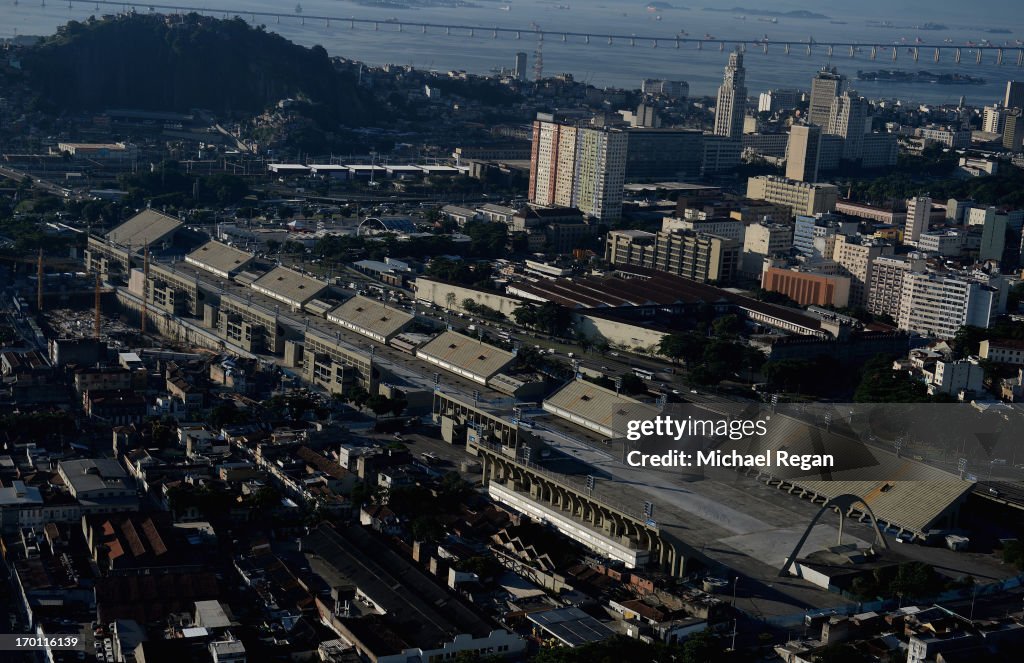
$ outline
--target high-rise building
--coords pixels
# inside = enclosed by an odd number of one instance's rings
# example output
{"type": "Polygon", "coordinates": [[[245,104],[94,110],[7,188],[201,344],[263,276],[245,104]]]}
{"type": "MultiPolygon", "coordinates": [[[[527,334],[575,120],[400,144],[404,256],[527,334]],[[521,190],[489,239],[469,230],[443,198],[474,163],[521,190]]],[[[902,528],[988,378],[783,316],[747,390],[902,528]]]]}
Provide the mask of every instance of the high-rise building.
{"type": "Polygon", "coordinates": [[[780,110],[787,110],[795,107],[800,99],[800,91],[792,89],[773,89],[760,94],[758,101],[758,112],[774,112],[780,110]]]}
{"type": "Polygon", "coordinates": [[[748,226],[744,235],[743,250],[740,269],[744,274],[751,277],[760,278],[764,267],[765,258],[788,253],[793,245],[793,226],[789,224],[762,222],[748,226]]]}
{"type": "Polygon", "coordinates": [[[928,254],[952,257],[959,256],[963,251],[968,234],[962,230],[937,230],[922,233],[917,243],[918,250],[928,254]]]}
{"type": "Polygon", "coordinates": [[[984,107],[983,114],[982,130],[987,133],[1002,134],[1004,130],[1007,109],[997,104],[984,107]]]}
{"type": "Polygon", "coordinates": [[[868,101],[851,90],[847,90],[832,100],[827,126],[825,133],[832,135],[840,136],[844,139],[843,154],[843,159],[847,161],[860,161],[863,153],[863,140],[868,113],[868,101]]]}
{"type": "Polygon", "coordinates": [[[756,200],[761,200],[789,207],[793,214],[802,214],[813,215],[834,210],[838,197],[838,189],[835,185],[804,182],[776,176],[757,176],[748,179],[747,197],[756,200]]]}
{"type": "Polygon", "coordinates": [[[994,314],[998,311],[999,291],[986,283],[971,279],[968,275],[959,273],[941,274],[928,272],[919,274],[909,273],[904,276],[898,320],[898,328],[939,338],[951,339],[964,324],[987,329],[994,314]]]}
{"type": "Polygon", "coordinates": [[[638,230],[612,230],[607,233],[605,252],[605,260],[611,264],[618,265],[639,266],[654,269],[657,249],[657,237],[656,233],[638,230]]]}
{"type": "Polygon", "coordinates": [[[1019,264],[1022,227],[1024,223],[1024,210],[1014,210],[1004,211],[991,207],[975,207],[969,210],[966,221],[968,226],[982,226],[980,242],[977,246],[979,252],[978,257],[982,260],[995,260],[1006,263],[1006,266],[1015,267],[1019,264]]]}
{"type": "Polygon", "coordinates": [[[661,128],[661,118],[655,106],[645,102],[638,105],[635,112],[623,111],[619,112],[632,128],[661,128]]]}
{"type": "Polygon", "coordinates": [[[911,198],[907,202],[907,215],[904,230],[903,242],[907,244],[915,244],[919,239],[921,234],[928,231],[932,212],[932,198],[925,196],[911,198]]]}
{"type": "Polygon", "coordinates": [[[823,214],[809,215],[801,214],[796,216],[794,228],[793,247],[799,253],[813,258],[831,260],[833,256],[836,235],[856,235],[859,221],[838,215],[827,213],[823,214]]]}
{"type": "Polygon", "coordinates": [[[742,245],[744,241],[746,226],[740,219],[717,215],[693,208],[685,209],[684,216],[665,216],[662,221],[662,231],[670,232],[681,231],[688,231],[711,235],[735,240],[742,245]]]}
{"type": "Polygon", "coordinates": [[[517,52],[515,55],[514,74],[515,78],[520,81],[527,81],[527,53],[523,52],[517,52]]]}
{"type": "Polygon", "coordinates": [[[591,217],[604,220],[617,220],[621,215],[628,138],[624,132],[616,130],[578,127],[560,124],[546,119],[539,119],[534,122],[529,191],[529,201],[534,204],[549,207],[574,207],[591,217]]]}
{"type": "Polygon", "coordinates": [[[966,224],[968,219],[969,211],[973,208],[974,201],[970,200],[959,200],[951,198],[947,200],[946,211],[946,216],[947,222],[951,222],[955,224],[966,224]]]}
{"type": "Polygon", "coordinates": [[[702,174],[705,176],[735,170],[740,164],[742,153],[742,141],[741,137],[732,138],[732,137],[708,134],[703,137],[702,174]]]}
{"type": "Polygon", "coordinates": [[[994,260],[999,262],[1003,261],[1003,256],[1006,245],[1007,224],[1008,218],[1006,214],[998,214],[993,207],[989,209],[993,212],[987,216],[983,227],[979,252],[979,260],[994,260]]]}
{"type": "Polygon", "coordinates": [[[1002,144],[1004,149],[1014,152],[1021,152],[1024,147],[1024,112],[1019,107],[1007,112],[1005,120],[1002,144]]]}
{"type": "Polygon", "coordinates": [[[788,179],[806,182],[816,182],[818,178],[819,166],[819,155],[821,139],[821,128],[817,126],[793,125],[790,130],[787,151],[786,170],[785,174],[788,179]]]}
{"type": "Polygon", "coordinates": [[[893,254],[893,246],[889,243],[877,240],[870,240],[857,236],[837,235],[832,259],[841,266],[841,272],[851,278],[850,285],[849,306],[853,308],[866,308],[868,301],[868,295],[871,286],[872,266],[874,260],[880,256],[893,254]]]}
{"type": "Polygon", "coordinates": [[[609,263],[618,265],[641,266],[678,275],[701,282],[727,283],[734,279],[738,268],[740,253],[740,243],[734,240],[698,232],[686,231],[664,231],[653,233],[626,230],[608,232],[605,257],[609,263]]]}
{"type": "Polygon", "coordinates": [[[643,93],[647,95],[668,97],[674,99],[685,99],[689,93],[689,84],[685,81],[674,81],[658,79],[645,79],[642,83],[641,89],[643,93]]]}
{"type": "Polygon", "coordinates": [[[1016,81],[1010,80],[1007,83],[1003,106],[1007,108],[1019,108],[1024,109],[1024,81],[1016,81]]]}
{"type": "Polygon", "coordinates": [[[828,124],[834,99],[840,96],[845,89],[847,79],[834,68],[823,67],[816,75],[812,81],[808,119],[810,124],[826,127],[828,124]]]}
{"type": "Polygon", "coordinates": [[[647,182],[680,180],[699,177],[703,167],[703,147],[704,135],[700,130],[635,128],[625,131],[628,138],[625,177],[627,182],[647,182]]]}
{"type": "Polygon", "coordinates": [[[866,308],[871,313],[875,315],[887,315],[896,320],[899,315],[900,303],[903,290],[903,281],[907,273],[920,273],[925,270],[926,262],[924,256],[919,253],[911,253],[905,256],[878,256],[872,261],[870,284],[866,308]]]}
{"type": "Polygon", "coordinates": [[[747,91],[745,85],[745,70],[743,64],[743,54],[739,51],[735,51],[730,54],[728,63],[724,73],[723,82],[718,90],[715,117],[714,134],[739,139],[743,133],[743,126],[746,109],[747,91]]]}
{"type": "Polygon", "coordinates": [[[890,167],[896,165],[898,156],[898,140],[896,134],[888,133],[866,133],[862,139],[862,152],[860,164],[863,169],[890,167]]]}

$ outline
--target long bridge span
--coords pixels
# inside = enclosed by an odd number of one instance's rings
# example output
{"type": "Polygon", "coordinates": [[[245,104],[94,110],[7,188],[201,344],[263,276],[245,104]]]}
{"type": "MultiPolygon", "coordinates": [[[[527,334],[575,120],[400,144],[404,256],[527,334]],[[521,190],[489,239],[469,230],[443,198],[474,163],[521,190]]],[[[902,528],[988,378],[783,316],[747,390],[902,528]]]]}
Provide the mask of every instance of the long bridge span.
{"type": "MultiPolygon", "coordinates": [[[[962,62],[993,62],[998,65],[1014,63],[1019,67],[1024,67],[1024,43],[964,42],[919,43],[908,41],[883,42],[817,41],[810,37],[806,40],[776,40],[746,36],[715,37],[710,35],[700,37],[681,32],[675,35],[631,34],[544,29],[534,25],[528,28],[427,22],[394,18],[384,19],[334,15],[315,15],[303,13],[299,4],[292,13],[187,5],[124,2],[115,0],[68,0],[67,7],[95,6],[96,12],[106,8],[122,12],[152,11],[171,14],[192,13],[230,17],[249,18],[252,23],[268,19],[277,22],[318,23],[328,28],[351,29],[365,29],[397,35],[427,34],[476,38],[510,38],[514,40],[556,41],[600,45],[624,45],[639,47],[707,50],[723,52],[735,49],[788,54],[820,55],[855,58],[919,61],[923,59],[939,62],[948,57],[958,64],[962,62]]],[[[43,7],[47,0],[38,0],[43,7]]]]}

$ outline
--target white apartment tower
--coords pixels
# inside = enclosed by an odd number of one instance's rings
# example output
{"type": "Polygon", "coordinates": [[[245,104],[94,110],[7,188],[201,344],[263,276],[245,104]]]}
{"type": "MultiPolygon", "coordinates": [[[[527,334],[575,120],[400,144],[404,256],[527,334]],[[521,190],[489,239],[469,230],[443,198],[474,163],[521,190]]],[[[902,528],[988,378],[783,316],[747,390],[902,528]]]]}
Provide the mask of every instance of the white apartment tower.
{"type": "Polygon", "coordinates": [[[1004,130],[1007,113],[1007,109],[996,104],[984,107],[983,114],[982,130],[987,133],[1002,134],[1004,130]]]}
{"type": "Polygon", "coordinates": [[[968,325],[987,328],[998,305],[999,293],[992,288],[959,275],[946,275],[931,273],[907,273],[903,279],[903,288],[897,325],[902,329],[938,338],[952,338],[962,326],[968,325]]]}
{"type": "Polygon", "coordinates": [[[742,138],[747,96],[747,90],[745,86],[745,70],[743,64],[743,54],[738,50],[730,54],[728,64],[725,70],[722,84],[718,89],[715,117],[714,134],[738,139],[742,138]]]}
{"type": "Polygon", "coordinates": [[[906,244],[916,244],[920,238],[921,234],[928,231],[932,210],[932,198],[925,196],[911,198],[907,202],[907,215],[905,224],[903,242],[906,244]]]}
{"type": "Polygon", "coordinates": [[[842,159],[850,161],[859,161],[862,157],[866,122],[868,117],[868,103],[864,98],[859,96],[854,91],[848,90],[833,99],[829,114],[827,129],[824,133],[844,137],[842,159]]]}
{"type": "Polygon", "coordinates": [[[538,120],[534,122],[529,189],[529,201],[534,204],[549,207],[574,207],[595,219],[614,220],[621,216],[628,135],[624,132],[600,128],[586,128],[564,125],[552,121],[538,120]]]}
{"type": "Polygon", "coordinates": [[[868,304],[869,294],[871,286],[872,268],[873,262],[881,256],[888,256],[894,254],[892,245],[876,241],[871,241],[858,237],[850,237],[840,234],[836,236],[832,258],[840,267],[840,273],[850,278],[849,306],[853,308],[866,308],[868,304]]]}
{"type": "Polygon", "coordinates": [[[907,274],[924,272],[926,264],[923,254],[913,253],[906,256],[878,256],[871,262],[871,276],[866,309],[874,315],[888,315],[895,320],[899,318],[904,280],[907,274]]]}

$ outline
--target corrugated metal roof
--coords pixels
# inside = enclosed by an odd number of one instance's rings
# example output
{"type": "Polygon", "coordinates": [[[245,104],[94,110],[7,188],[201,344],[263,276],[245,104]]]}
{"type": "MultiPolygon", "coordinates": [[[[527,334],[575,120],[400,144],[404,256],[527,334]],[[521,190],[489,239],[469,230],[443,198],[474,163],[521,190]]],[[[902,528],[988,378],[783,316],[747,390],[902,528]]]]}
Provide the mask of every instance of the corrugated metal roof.
{"type": "Polygon", "coordinates": [[[180,228],[182,224],[178,219],[151,209],[146,209],[106,234],[107,239],[116,244],[127,247],[142,248],[158,242],[180,228]]]}
{"type": "Polygon", "coordinates": [[[216,273],[223,273],[230,274],[243,269],[256,257],[252,254],[216,241],[210,241],[186,256],[186,261],[208,271],[216,273]]]}
{"type": "Polygon", "coordinates": [[[613,430],[617,435],[625,433],[625,420],[630,419],[652,419],[660,413],[658,408],[619,394],[614,391],[584,380],[575,380],[568,383],[561,389],[545,399],[544,405],[563,410],[605,429],[613,430]]]}
{"type": "Polygon", "coordinates": [[[920,534],[934,528],[934,524],[973,489],[974,484],[933,466],[880,449],[868,446],[853,438],[818,429],[813,435],[808,435],[808,424],[790,417],[777,415],[772,417],[770,429],[773,433],[768,448],[773,452],[780,449],[796,454],[831,453],[841,465],[826,472],[786,480],[795,485],[827,498],[845,494],[857,495],[865,501],[878,519],[920,534]]]}
{"type": "Polygon", "coordinates": [[[489,378],[504,369],[515,358],[512,353],[490,345],[476,339],[451,331],[446,331],[416,351],[418,357],[428,357],[454,366],[485,379],[489,378]]]}
{"type": "Polygon", "coordinates": [[[397,333],[414,319],[412,315],[393,307],[386,306],[384,303],[358,295],[353,297],[327,314],[327,319],[331,321],[354,329],[363,333],[370,332],[388,339],[397,333]]]}
{"type": "Polygon", "coordinates": [[[322,293],[328,286],[323,282],[282,266],[278,266],[251,284],[252,288],[269,296],[287,303],[301,305],[322,293]]]}

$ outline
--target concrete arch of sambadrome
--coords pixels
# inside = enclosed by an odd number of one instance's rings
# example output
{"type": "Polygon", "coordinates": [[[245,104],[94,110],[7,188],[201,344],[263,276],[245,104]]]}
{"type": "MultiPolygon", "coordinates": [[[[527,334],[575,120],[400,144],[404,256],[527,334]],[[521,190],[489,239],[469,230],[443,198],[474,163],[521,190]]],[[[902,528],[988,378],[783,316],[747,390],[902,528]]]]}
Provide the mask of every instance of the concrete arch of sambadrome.
{"type": "Polygon", "coordinates": [[[786,576],[792,566],[815,525],[826,511],[833,508],[838,509],[840,518],[839,537],[839,543],[841,543],[845,519],[855,505],[861,505],[875,532],[875,543],[883,549],[888,549],[888,544],[870,507],[861,496],[850,494],[843,494],[831,498],[824,503],[812,519],[792,552],[778,573],[780,577],[786,576]]]}

